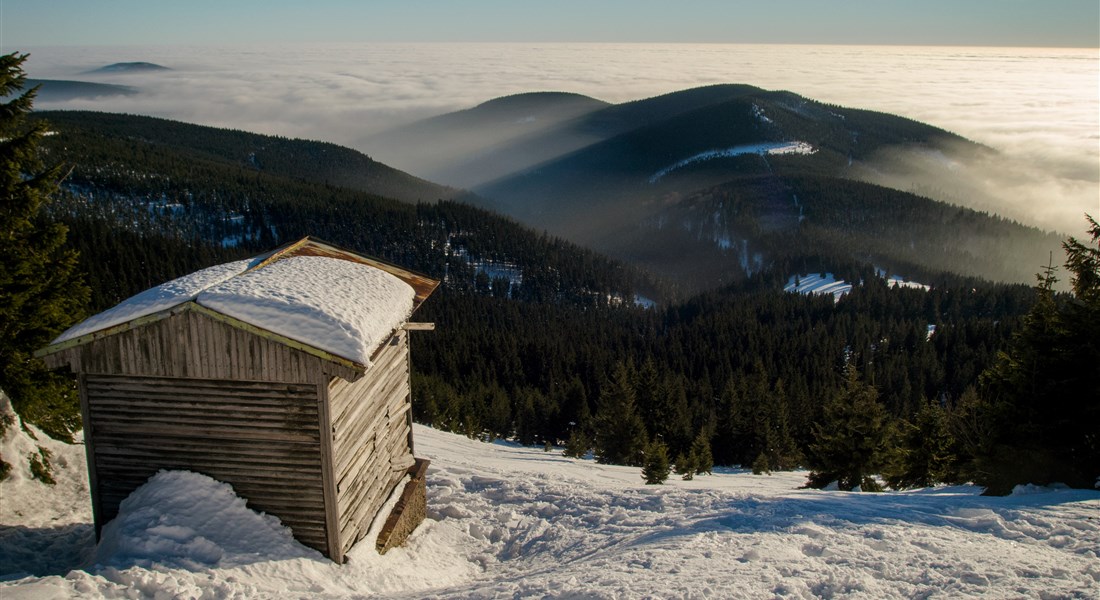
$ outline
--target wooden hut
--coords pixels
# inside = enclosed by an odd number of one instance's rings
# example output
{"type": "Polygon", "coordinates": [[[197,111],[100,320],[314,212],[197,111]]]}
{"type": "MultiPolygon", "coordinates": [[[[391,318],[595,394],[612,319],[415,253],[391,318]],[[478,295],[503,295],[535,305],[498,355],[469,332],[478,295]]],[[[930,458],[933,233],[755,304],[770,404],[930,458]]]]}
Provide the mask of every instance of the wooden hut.
{"type": "MultiPolygon", "coordinates": [[[[393,490],[412,475],[399,505],[417,504],[408,513],[423,516],[423,474],[427,463],[414,460],[411,422],[408,330],[432,328],[407,320],[439,283],[421,275],[307,237],[267,255],[209,268],[153,288],[71,328],[38,353],[51,368],[68,368],[78,376],[96,532],[117,515],[121,501],[160,469],[191,470],[231,484],[252,508],[279,517],[298,540],[338,562],[364,536],[393,490]]],[[[416,523],[390,523],[386,531],[410,532],[416,523]]],[[[378,540],[380,551],[395,540],[378,540]]]]}

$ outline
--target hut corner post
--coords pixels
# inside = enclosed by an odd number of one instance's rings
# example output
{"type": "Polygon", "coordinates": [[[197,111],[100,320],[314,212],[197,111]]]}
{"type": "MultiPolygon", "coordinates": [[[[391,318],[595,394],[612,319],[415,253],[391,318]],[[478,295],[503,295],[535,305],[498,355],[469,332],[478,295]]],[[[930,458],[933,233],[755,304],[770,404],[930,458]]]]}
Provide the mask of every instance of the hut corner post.
{"type": "Polygon", "coordinates": [[[338,514],[339,509],[338,494],[334,465],[333,446],[333,437],[334,433],[329,402],[330,402],[327,382],[317,384],[318,411],[321,447],[321,456],[323,495],[325,508],[325,521],[328,555],[330,559],[339,564],[345,562],[340,535],[339,519],[338,514]]]}

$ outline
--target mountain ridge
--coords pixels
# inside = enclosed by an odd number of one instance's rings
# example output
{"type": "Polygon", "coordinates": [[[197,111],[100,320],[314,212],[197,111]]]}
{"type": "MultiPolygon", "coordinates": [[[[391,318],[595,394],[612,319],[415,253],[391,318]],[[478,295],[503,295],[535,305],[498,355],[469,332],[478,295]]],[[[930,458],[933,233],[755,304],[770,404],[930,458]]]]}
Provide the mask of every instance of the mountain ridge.
{"type": "MultiPolygon", "coordinates": [[[[889,203],[916,196],[909,191],[847,183],[862,179],[880,153],[893,148],[920,148],[953,156],[960,152],[987,153],[994,151],[938,127],[886,113],[824,104],[787,91],[770,91],[741,83],[690,89],[595,110],[461,160],[462,169],[478,172],[478,162],[509,154],[526,157],[528,165],[473,186],[473,202],[623,260],[636,261],[643,254],[650,256],[638,265],[667,265],[656,273],[678,280],[694,292],[753,273],[748,264],[780,264],[822,251],[835,255],[844,244],[841,240],[827,242],[813,230],[818,212],[806,212],[806,206],[844,202],[844,193],[859,196],[861,209],[883,215],[895,213],[889,203]],[[759,224],[717,234],[721,247],[706,250],[688,235],[654,231],[653,224],[681,219],[692,203],[714,191],[734,194],[739,185],[749,197],[763,189],[786,190],[787,199],[770,201],[799,208],[793,221],[788,214],[789,244],[827,243],[828,248],[810,248],[800,257],[772,242],[757,239],[759,224]],[[739,277],[728,266],[731,240],[738,238],[743,254],[733,258],[744,267],[739,277]],[[808,177],[836,183],[812,185],[797,198],[792,181],[808,177]],[[696,263],[689,268],[679,258],[690,254],[696,263]],[[534,147],[552,150],[539,155],[525,150],[534,147]],[[685,282],[683,274],[689,270],[701,274],[685,282]],[[718,278],[709,282],[703,272],[718,278]]],[[[918,203],[924,212],[959,214],[941,233],[929,238],[924,246],[949,245],[933,254],[957,257],[954,262],[898,251],[859,255],[839,253],[837,259],[877,260],[906,265],[914,274],[942,269],[1005,281],[1030,282],[1033,272],[1025,258],[1058,248],[1058,237],[963,208],[943,209],[940,204],[918,203]],[[1001,243],[988,248],[992,254],[976,261],[967,259],[966,241],[976,226],[990,230],[985,220],[999,223],[1001,243]]],[[[871,248],[870,233],[848,232],[863,239],[850,247],[871,248]]],[[[482,174],[500,174],[488,168],[482,174]]]]}

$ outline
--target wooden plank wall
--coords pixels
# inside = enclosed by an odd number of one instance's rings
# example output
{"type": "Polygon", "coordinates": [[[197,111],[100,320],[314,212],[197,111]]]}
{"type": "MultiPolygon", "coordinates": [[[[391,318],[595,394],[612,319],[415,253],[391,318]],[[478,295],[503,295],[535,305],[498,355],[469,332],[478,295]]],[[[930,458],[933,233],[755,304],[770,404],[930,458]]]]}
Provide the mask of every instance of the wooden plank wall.
{"type": "Polygon", "coordinates": [[[179,469],[202,473],[227,483],[255,509],[279,517],[302,543],[328,554],[321,475],[321,456],[316,384],[151,377],[89,374],[84,376],[89,418],[86,428],[93,438],[99,504],[97,514],[103,524],[117,515],[120,502],[160,469],[179,469]]]}
{"type": "Polygon", "coordinates": [[[357,376],[351,370],[285,345],[231,326],[195,311],[184,310],[171,316],[134,329],[117,333],[47,356],[47,364],[54,368],[67,365],[76,373],[121,374],[204,379],[238,379],[242,380],[320,383],[328,379],[324,372],[351,378],[357,376]]]}
{"type": "Polygon", "coordinates": [[[411,431],[407,414],[410,408],[408,333],[400,329],[378,353],[372,366],[361,379],[353,383],[335,377],[331,382],[328,391],[332,417],[334,463],[339,511],[340,542],[344,552],[365,535],[379,509],[414,460],[409,442],[411,431]]]}

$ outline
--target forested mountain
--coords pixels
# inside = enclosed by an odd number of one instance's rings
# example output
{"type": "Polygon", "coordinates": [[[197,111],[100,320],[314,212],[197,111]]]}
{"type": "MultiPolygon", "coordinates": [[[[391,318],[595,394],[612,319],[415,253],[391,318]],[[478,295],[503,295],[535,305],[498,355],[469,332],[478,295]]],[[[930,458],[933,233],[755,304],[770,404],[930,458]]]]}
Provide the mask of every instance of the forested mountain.
{"type": "Polygon", "coordinates": [[[594,305],[633,301],[635,290],[651,295],[664,295],[659,283],[641,273],[569,243],[537,233],[485,210],[429,196],[415,204],[358,189],[369,186],[377,190],[401,189],[423,194],[447,191],[380,164],[356,152],[326,143],[293,140],[133,116],[83,112],[46,112],[34,117],[47,120],[54,134],[43,139],[42,147],[49,160],[71,165],[62,196],[53,205],[54,214],[74,227],[73,241],[86,247],[90,269],[103,269],[102,293],[93,304],[100,309],[159,281],[161,275],[180,274],[206,258],[264,251],[309,234],[391,260],[448,281],[455,290],[479,286],[519,300],[544,300],[594,305]],[[184,258],[110,239],[119,231],[140,237],[156,235],[185,241],[193,245],[184,258]],[[107,248],[117,248],[120,262],[106,266],[93,258],[107,248]],[[138,259],[129,264],[124,255],[132,250],[138,259]],[[142,274],[127,285],[128,276],[142,274]],[[149,273],[151,262],[161,265],[149,273]]]}
{"type": "MultiPolygon", "coordinates": [[[[463,171],[463,185],[480,178],[473,201],[667,277],[689,293],[740,280],[763,268],[830,268],[830,261],[857,260],[877,263],[911,278],[944,270],[1001,281],[1030,282],[1041,258],[1059,247],[1060,237],[990,215],[921,198],[912,193],[859,183],[858,178],[874,169],[874,158],[887,149],[914,148],[957,154],[960,149],[985,155],[994,152],[941,129],[892,115],[822,104],[788,92],[771,92],[743,84],[705,87],[603,108],[509,139],[483,144],[471,129],[431,127],[449,115],[404,128],[385,139],[394,145],[408,144],[410,130],[423,138],[435,133],[455,146],[465,138],[477,151],[454,155],[438,152],[432,172],[446,180],[450,168],[463,171]],[[488,175],[525,161],[525,166],[489,182],[488,175]]],[[[402,146],[394,152],[414,151],[402,146]]]]}
{"type": "MultiPolygon", "coordinates": [[[[350,189],[410,202],[460,198],[468,193],[428,182],[375,161],[356,151],[330,143],[261,135],[246,132],[200,126],[157,118],[107,113],[74,111],[36,112],[64,135],[47,141],[46,148],[65,152],[66,156],[79,157],[76,182],[81,176],[80,164],[113,165],[117,168],[146,169],[148,177],[179,178],[179,168],[202,169],[211,164],[221,168],[237,167],[242,174],[270,173],[280,177],[350,189]],[[136,154],[141,157],[136,163],[128,159],[136,154]]],[[[194,178],[196,174],[188,173],[185,177],[194,178]]]]}
{"type": "MultiPolygon", "coordinates": [[[[906,194],[831,178],[853,204],[786,204],[785,192],[812,197],[822,175],[787,179],[790,189],[778,192],[758,177],[756,194],[716,186],[678,209],[706,211],[700,223],[756,228],[785,261],[761,261],[734,282],[686,301],[674,300],[683,291],[639,270],[477,208],[447,200],[412,204],[305,176],[302,163],[321,162],[331,146],[117,115],[49,112],[52,134],[42,140],[46,159],[73,167],[48,215],[70,226],[69,243],[80,252],[92,292],[94,312],[165,279],[311,235],[420,270],[445,282],[417,316],[440,325],[436,332],[419,336],[414,357],[414,412],[418,420],[473,436],[506,436],[530,443],[565,443],[580,453],[596,444],[597,456],[635,462],[641,457],[609,452],[601,424],[621,417],[647,440],[661,440],[680,466],[710,454],[720,463],[751,464],[763,470],[810,464],[826,403],[852,384],[845,371],[876,389],[879,405],[891,422],[908,423],[932,405],[964,422],[966,399],[1028,311],[1036,294],[1030,287],[989,283],[949,272],[917,255],[927,250],[914,239],[888,239],[909,222],[915,236],[952,224],[952,209],[906,194]],[[782,292],[788,271],[822,266],[857,285],[842,299],[782,292]],[[930,290],[893,288],[875,274],[875,267],[909,266],[921,269],[930,290]],[[793,224],[816,247],[781,255],[778,249],[798,243],[784,232],[793,224]],[[869,212],[860,193],[888,199],[887,206],[869,212]],[[279,149],[261,161],[261,169],[248,159],[248,150],[279,149]],[[634,301],[638,294],[663,301],[659,308],[645,308],[634,301]]],[[[697,242],[715,245],[714,232],[689,229],[697,242]]],[[[959,458],[951,477],[966,476],[959,458]]],[[[656,220],[650,232],[671,229],[656,220]]],[[[621,442],[640,449],[644,441],[621,442]]]]}

